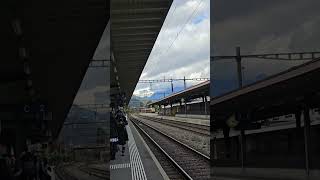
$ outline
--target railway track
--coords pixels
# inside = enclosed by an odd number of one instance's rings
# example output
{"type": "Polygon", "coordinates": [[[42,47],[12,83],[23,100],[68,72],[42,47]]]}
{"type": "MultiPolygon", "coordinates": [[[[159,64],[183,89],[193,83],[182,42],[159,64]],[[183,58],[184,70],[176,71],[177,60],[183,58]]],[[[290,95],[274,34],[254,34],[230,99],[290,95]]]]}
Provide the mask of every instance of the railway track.
{"type": "MultiPolygon", "coordinates": [[[[210,180],[210,158],[207,156],[195,150],[164,133],[141,121],[137,118],[131,116],[130,118],[133,123],[138,129],[141,133],[143,137],[147,138],[151,144],[157,148],[162,154],[162,155],[166,157],[166,161],[170,161],[171,164],[175,167],[176,171],[171,171],[169,172],[164,168],[168,176],[172,179],[202,180],[210,180]]],[[[162,157],[160,160],[158,161],[165,161],[162,157]]]]}
{"type": "Polygon", "coordinates": [[[169,126],[174,127],[185,130],[189,131],[202,135],[206,136],[210,136],[210,127],[206,125],[195,124],[193,123],[183,122],[170,120],[157,118],[145,116],[140,115],[136,115],[137,117],[148,120],[156,122],[161,122],[161,123],[169,126]]]}

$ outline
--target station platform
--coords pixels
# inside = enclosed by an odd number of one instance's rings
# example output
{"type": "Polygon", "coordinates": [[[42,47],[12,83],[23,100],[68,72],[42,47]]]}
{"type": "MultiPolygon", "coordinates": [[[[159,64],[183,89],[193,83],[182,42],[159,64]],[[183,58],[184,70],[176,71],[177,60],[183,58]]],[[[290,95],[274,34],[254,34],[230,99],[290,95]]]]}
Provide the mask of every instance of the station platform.
{"type": "Polygon", "coordinates": [[[176,121],[185,122],[196,124],[205,125],[210,126],[210,120],[209,116],[201,115],[187,115],[187,117],[182,117],[186,115],[171,116],[159,115],[156,113],[139,113],[140,115],[145,116],[153,117],[158,118],[162,118],[168,120],[172,120],[176,121]]]}
{"type": "Polygon", "coordinates": [[[81,171],[77,165],[72,165],[74,166],[66,166],[65,169],[70,176],[71,174],[71,176],[76,178],[78,180],[100,180],[102,179],[94,176],[89,175],[89,174],[82,171],[81,171]]]}
{"type": "Polygon", "coordinates": [[[116,159],[110,161],[110,179],[115,180],[148,180],[146,179],[153,180],[165,180],[169,179],[159,163],[141,136],[131,122],[129,120],[129,126],[128,124],[127,129],[129,140],[125,147],[125,152],[123,157],[121,151],[121,146],[119,146],[120,150],[116,155],[116,159]]]}

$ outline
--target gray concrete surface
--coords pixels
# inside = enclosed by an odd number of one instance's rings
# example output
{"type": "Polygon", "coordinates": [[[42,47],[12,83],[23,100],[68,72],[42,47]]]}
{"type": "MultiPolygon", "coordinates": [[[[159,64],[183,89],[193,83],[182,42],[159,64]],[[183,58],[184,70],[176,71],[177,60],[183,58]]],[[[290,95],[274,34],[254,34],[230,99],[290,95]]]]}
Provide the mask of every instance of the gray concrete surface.
{"type": "Polygon", "coordinates": [[[110,162],[110,178],[113,180],[148,180],[146,179],[153,180],[164,180],[157,166],[150,155],[141,139],[138,135],[136,130],[133,126],[131,122],[129,122],[129,126],[127,126],[127,130],[129,138],[129,142],[125,145],[126,149],[123,157],[121,154],[123,154],[119,151],[116,156],[116,159],[110,162]]]}

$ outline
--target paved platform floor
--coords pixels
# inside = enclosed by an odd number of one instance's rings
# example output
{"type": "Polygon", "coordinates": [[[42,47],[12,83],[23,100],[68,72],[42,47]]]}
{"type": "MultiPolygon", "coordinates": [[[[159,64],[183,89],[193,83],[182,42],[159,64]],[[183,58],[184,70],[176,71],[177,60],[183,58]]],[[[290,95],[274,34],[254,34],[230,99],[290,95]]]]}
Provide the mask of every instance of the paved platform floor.
{"type": "Polygon", "coordinates": [[[66,170],[68,173],[69,174],[74,177],[75,177],[79,180],[100,180],[102,179],[88,174],[82,171],[76,166],[68,166],[67,165],[66,170]]]}
{"type": "Polygon", "coordinates": [[[197,124],[204,125],[208,125],[208,126],[210,125],[210,121],[208,117],[208,119],[196,118],[196,115],[192,117],[187,117],[167,116],[159,115],[156,113],[140,113],[140,115],[152,117],[161,118],[169,120],[173,120],[177,121],[186,122],[197,124]]]}
{"type": "MultiPolygon", "coordinates": [[[[127,130],[129,138],[128,142],[125,146],[125,152],[123,157],[121,151],[117,153],[115,160],[110,161],[110,179],[115,180],[148,180],[146,179],[153,180],[161,180],[166,179],[166,175],[161,167],[151,152],[151,155],[147,146],[136,130],[132,123],[129,120],[129,125],[127,126],[127,130]]],[[[121,150],[121,146],[119,146],[120,149],[121,150]]]]}

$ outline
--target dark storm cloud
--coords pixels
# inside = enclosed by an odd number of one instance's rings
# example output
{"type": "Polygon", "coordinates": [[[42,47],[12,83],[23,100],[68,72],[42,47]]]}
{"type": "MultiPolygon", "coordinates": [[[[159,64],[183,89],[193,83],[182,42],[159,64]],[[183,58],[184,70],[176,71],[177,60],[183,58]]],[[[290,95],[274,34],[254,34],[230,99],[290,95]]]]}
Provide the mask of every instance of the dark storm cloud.
{"type": "MultiPolygon", "coordinates": [[[[258,0],[217,0],[212,2],[211,13],[211,55],[235,55],[235,46],[240,46],[242,54],[265,53],[296,52],[305,51],[315,51],[319,50],[320,34],[319,35],[320,25],[320,16],[317,8],[320,4],[319,0],[270,0],[266,1],[258,0]]],[[[248,83],[286,69],[298,63],[288,62],[243,60],[244,72],[244,80],[248,83]]],[[[236,78],[236,63],[227,61],[225,62],[217,62],[211,63],[211,79],[219,82],[223,81],[228,82],[233,82],[236,78]]],[[[220,85],[216,83],[213,91],[220,92],[219,88],[225,90],[225,85],[220,85]]]]}

